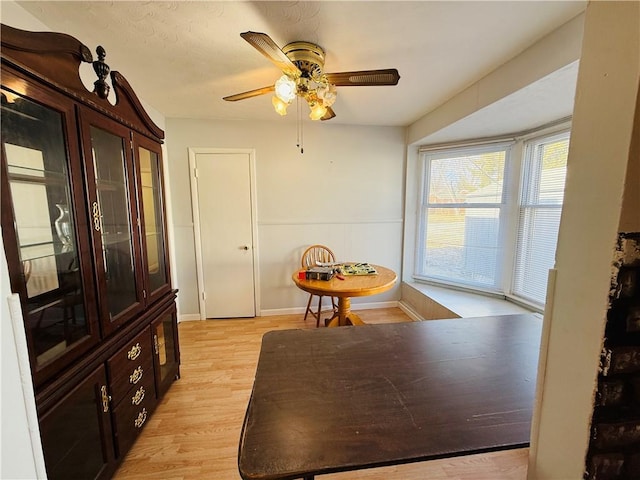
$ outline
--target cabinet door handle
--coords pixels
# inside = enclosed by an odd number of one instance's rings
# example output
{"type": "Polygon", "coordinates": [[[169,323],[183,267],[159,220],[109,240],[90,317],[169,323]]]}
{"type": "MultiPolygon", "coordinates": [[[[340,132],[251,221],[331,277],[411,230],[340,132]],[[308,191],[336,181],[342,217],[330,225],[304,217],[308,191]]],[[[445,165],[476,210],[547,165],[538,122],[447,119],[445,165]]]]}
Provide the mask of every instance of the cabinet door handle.
{"type": "Polygon", "coordinates": [[[127,354],[127,358],[130,360],[134,360],[140,356],[142,348],[138,342],[137,344],[131,347],[127,354]]]}
{"type": "Polygon", "coordinates": [[[145,422],[147,418],[147,413],[146,408],[142,408],[144,409],[139,413],[137,417],[134,421],[134,426],[137,428],[141,428],[145,422]]]}
{"type": "Polygon", "coordinates": [[[101,217],[98,204],[97,202],[93,202],[92,206],[93,220],[94,224],[94,228],[97,232],[101,230],[101,217]]]}
{"type": "Polygon", "coordinates": [[[145,396],[145,391],[144,387],[141,386],[136,392],[134,396],[132,396],[132,405],[139,405],[143,400],[145,396]]]}
{"type": "Polygon", "coordinates": [[[154,337],[154,350],[156,355],[160,354],[159,353],[159,345],[158,338],[157,334],[154,334],[153,339],[154,337]]]}
{"type": "Polygon", "coordinates": [[[102,385],[104,386],[101,386],[101,392],[102,402],[103,412],[106,413],[109,411],[109,403],[111,399],[107,392],[107,388],[106,385],[102,385]]]}
{"type": "Polygon", "coordinates": [[[143,375],[143,368],[140,366],[135,369],[131,375],[130,374],[129,380],[131,384],[136,384],[142,379],[143,375]]]}

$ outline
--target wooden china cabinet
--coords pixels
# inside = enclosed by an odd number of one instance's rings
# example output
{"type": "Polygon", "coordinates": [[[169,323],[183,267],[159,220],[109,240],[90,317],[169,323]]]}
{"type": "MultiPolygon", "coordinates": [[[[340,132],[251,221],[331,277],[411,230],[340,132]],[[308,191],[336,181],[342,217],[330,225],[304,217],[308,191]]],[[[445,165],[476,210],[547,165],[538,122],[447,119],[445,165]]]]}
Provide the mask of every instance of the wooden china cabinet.
{"type": "Polygon", "coordinates": [[[97,49],[98,59],[94,62],[90,49],[69,35],[44,32],[32,33],[1,25],[1,122],[2,142],[1,185],[2,233],[12,290],[20,295],[47,473],[50,479],[110,478],[167,389],[179,375],[179,351],[174,288],[170,284],[161,153],[163,131],[152,122],[124,77],[108,68],[102,46],[97,49]],[[92,62],[96,77],[94,92],[86,90],[80,78],[79,69],[82,62],[92,62]],[[115,94],[115,105],[107,98],[111,87],[115,94]]]}

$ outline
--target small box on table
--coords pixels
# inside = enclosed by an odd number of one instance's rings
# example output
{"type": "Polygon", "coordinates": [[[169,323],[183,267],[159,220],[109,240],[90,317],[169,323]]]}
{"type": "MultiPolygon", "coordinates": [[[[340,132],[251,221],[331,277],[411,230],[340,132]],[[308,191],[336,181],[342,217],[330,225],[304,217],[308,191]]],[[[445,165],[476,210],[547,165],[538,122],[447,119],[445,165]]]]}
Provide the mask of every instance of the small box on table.
{"type": "Polygon", "coordinates": [[[313,267],[305,271],[306,279],[308,280],[312,279],[317,280],[329,280],[333,277],[334,273],[333,268],[329,267],[313,267]]]}

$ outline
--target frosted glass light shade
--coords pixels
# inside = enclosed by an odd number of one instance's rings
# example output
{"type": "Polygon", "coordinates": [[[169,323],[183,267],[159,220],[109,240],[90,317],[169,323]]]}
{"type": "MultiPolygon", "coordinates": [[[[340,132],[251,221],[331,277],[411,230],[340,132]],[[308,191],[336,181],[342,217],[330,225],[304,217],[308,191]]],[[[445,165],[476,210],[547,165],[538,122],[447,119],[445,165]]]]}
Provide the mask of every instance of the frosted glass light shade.
{"type": "Polygon", "coordinates": [[[327,108],[321,103],[317,103],[311,106],[310,105],[311,111],[309,117],[313,120],[318,120],[322,118],[326,113],[327,112],[327,108]]]}
{"type": "Polygon", "coordinates": [[[333,105],[337,97],[337,92],[335,86],[331,84],[327,84],[324,86],[322,86],[317,89],[317,94],[318,98],[322,100],[322,102],[325,107],[329,107],[333,105]]]}
{"type": "Polygon", "coordinates": [[[287,108],[288,104],[282,101],[279,97],[275,96],[272,99],[272,103],[276,112],[280,115],[283,116],[287,114],[287,108]]]}
{"type": "Polygon", "coordinates": [[[275,93],[278,98],[284,102],[288,104],[296,97],[296,84],[294,80],[283,74],[275,83],[275,93]]]}

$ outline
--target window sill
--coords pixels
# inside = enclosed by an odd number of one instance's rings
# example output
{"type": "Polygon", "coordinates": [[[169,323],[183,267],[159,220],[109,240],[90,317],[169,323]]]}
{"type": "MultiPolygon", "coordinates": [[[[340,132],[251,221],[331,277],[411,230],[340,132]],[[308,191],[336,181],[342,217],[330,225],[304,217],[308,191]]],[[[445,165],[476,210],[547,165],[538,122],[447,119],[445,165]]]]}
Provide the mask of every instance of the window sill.
{"type": "Polygon", "coordinates": [[[414,282],[402,282],[402,297],[401,302],[416,319],[431,319],[516,314],[523,313],[535,313],[533,311],[506,300],[474,293],[466,292],[448,288],[414,282]]]}

